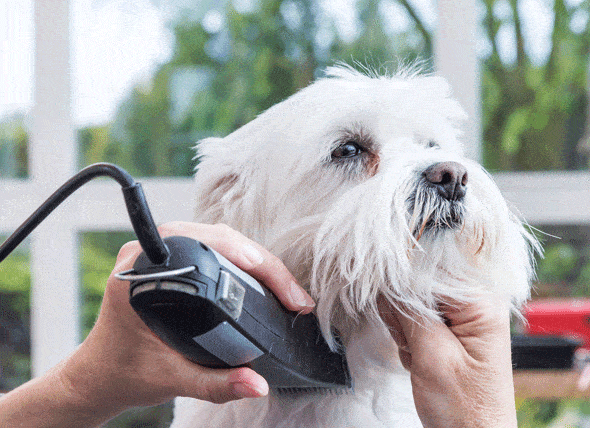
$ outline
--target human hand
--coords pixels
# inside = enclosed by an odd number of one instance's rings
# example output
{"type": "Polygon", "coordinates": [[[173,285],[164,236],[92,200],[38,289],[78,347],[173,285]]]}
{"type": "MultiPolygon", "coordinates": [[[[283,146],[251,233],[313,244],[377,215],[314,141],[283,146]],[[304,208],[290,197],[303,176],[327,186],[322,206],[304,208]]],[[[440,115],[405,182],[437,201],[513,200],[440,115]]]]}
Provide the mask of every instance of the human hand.
{"type": "Polygon", "coordinates": [[[423,319],[417,322],[404,315],[383,300],[379,304],[381,314],[399,348],[399,356],[404,367],[410,371],[415,404],[420,418],[425,428],[459,427],[500,428],[517,427],[511,358],[509,309],[507,305],[492,296],[486,296],[473,302],[441,305],[440,309],[447,323],[423,319]]]}
{"type": "MultiPolygon", "coordinates": [[[[176,396],[187,396],[219,403],[246,397],[257,397],[267,395],[269,385],[262,377],[249,368],[223,369],[209,369],[190,362],[166,345],[148,329],[129,304],[129,283],[115,279],[112,273],[107,284],[100,313],[97,322],[87,338],[77,350],[56,369],[62,381],[80,403],[91,403],[114,415],[129,407],[156,404],[167,401],[176,396]]],[[[201,241],[223,255],[234,264],[265,284],[288,309],[308,313],[313,309],[312,298],[296,284],[294,279],[279,259],[257,244],[225,225],[208,225],[174,222],[158,228],[162,236],[182,235],[201,241]]],[[[137,241],[126,244],[120,251],[113,273],[129,270],[142,250],[137,241]]]]}

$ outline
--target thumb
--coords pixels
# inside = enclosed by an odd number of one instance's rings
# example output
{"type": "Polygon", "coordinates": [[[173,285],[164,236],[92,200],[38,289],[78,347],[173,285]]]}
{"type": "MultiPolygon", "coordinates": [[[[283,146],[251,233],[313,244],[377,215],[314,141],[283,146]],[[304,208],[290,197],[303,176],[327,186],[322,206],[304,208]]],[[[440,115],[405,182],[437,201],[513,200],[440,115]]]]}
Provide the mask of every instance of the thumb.
{"type": "Polygon", "coordinates": [[[456,338],[446,325],[440,320],[435,320],[421,316],[412,316],[411,312],[399,309],[394,305],[382,298],[378,303],[381,317],[389,328],[394,339],[402,352],[412,354],[418,353],[422,354],[426,354],[437,351],[442,339],[444,341],[457,342],[456,338]]]}
{"type": "Polygon", "coordinates": [[[195,398],[208,401],[215,403],[223,403],[234,400],[245,398],[255,398],[267,395],[269,389],[268,384],[264,378],[248,367],[242,367],[230,369],[212,369],[203,367],[199,367],[200,370],[192,375],[185,375],[181,376],[182,380],[181,391],[183,396],[195,398]]]}

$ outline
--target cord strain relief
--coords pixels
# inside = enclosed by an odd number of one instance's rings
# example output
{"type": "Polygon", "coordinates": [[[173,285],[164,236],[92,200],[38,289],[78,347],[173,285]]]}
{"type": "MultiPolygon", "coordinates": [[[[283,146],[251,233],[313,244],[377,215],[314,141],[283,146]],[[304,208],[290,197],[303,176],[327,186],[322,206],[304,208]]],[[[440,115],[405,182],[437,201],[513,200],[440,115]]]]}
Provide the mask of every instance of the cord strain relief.
{"type": "Polygon", "coordinates": [[[140,244],[151,262],[157,265],[165,265],[169,262],[170,252],[157,230],[140,183],[135,183],[131,186],[122,188],[123,193],[129,216],[134,230],[140,244]]]}

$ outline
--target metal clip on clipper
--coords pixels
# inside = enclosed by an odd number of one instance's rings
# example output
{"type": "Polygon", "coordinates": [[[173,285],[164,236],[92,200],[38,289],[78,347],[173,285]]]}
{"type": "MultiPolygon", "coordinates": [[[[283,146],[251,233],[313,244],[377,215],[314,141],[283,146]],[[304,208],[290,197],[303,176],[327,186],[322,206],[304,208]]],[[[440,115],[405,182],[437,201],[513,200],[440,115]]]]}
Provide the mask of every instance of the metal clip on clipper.
{"type": "Polygon", "coordinates": [[[130,281],[130,303],[147,326],[167,344],[193,362],[207,367],[222,368],[248,365],[264,377],[272,388],[286,393],[345,391],[351,388],[351,380],[344,354],[331,351],[321,334],[314,314],[299,315],[285,309],[268,289],[212,249],[193,239],[177,236],[162,239],[157,231],[140,184],[121,168],[110,164],[94,164],[84,169],[61,187],[40,206],[0,247],[0,262],[45,218],[64,200],[85,183],[98,176],[109,176],[121,183],[131,222],[144,252],[137,259],[132,270],[115,274],[120,279],[130,281]]]}

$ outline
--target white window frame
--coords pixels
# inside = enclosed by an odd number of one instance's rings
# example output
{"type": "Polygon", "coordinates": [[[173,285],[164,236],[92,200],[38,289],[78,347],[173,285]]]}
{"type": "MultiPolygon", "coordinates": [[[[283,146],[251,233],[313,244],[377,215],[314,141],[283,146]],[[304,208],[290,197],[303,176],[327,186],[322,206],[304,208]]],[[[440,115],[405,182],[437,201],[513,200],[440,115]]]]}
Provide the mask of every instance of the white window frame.
{"type": "MultiPolygon", "coordinates": [[[[79,289],[79,249],[77,237],[81,231],[102,231],[131,230],[118,184],[106,181],[96,181],[82,188],[39,227],[33,234],[31,241],[32,293],[31,307],[32,375],[38,377],[76,348],[80,340],[79,289]]],[[[29,180],[0,179],[0,234],[10,234],[39,204],[76,171],[77,157],[71,101],[70,16],[70,0],[52,1],[34,0],[36,41],[35,68],[35,97],[29,147],[29,180]]],[[[472,0],[439,0],[435,60],[438,72],[449,80],[457,97],[473,119],[464,139],[469,157],[479,160],[481,151],[480,126],[479,68],[475,45],[478,28],[476,5],[472,0]]],[[[546,173],[496,173],[495,178],[507,199],[532,224],[590,224],[590,174],[583,172],[550,172],[546,173]]],[[[141,179],[157,223],[175,220],[190,220],[192,216],[192,180],[188,178],[141,179]]]]}

